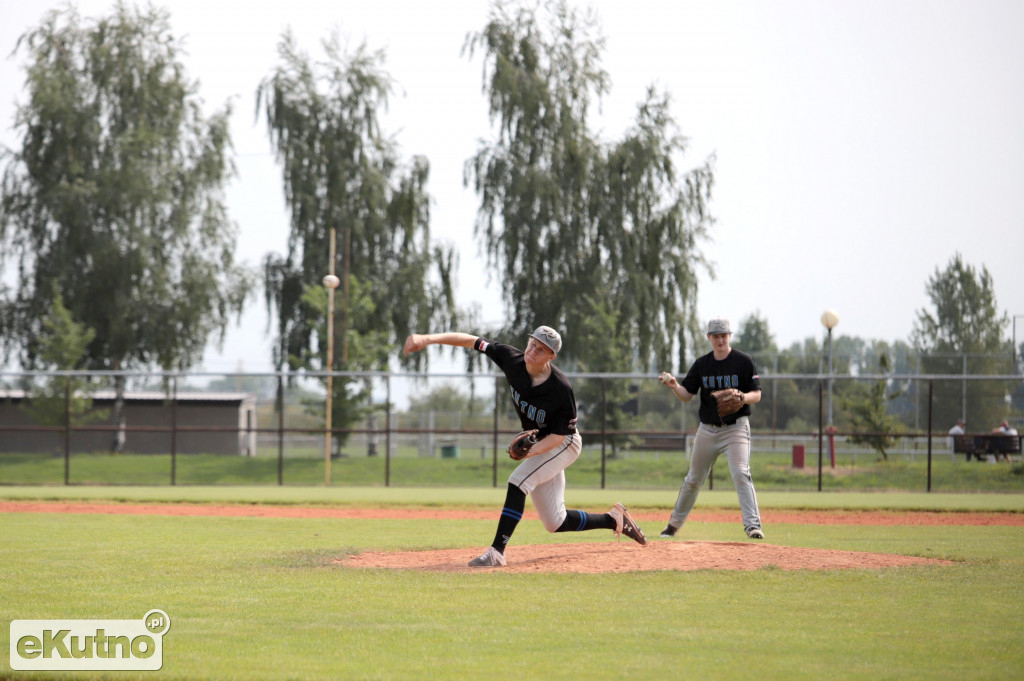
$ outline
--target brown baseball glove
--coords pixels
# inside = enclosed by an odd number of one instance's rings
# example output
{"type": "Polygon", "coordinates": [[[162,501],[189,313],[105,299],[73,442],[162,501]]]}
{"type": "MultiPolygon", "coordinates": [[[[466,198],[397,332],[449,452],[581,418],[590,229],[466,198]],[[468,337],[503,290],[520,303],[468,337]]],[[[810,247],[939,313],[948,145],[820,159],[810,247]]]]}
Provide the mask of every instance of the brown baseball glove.
{"type": "Polygon", "coordinates": [[[738,411],[743,405],[742,393],[739,390],[730,388],[712,392],[712,397],[716,399],[718,412],[720,417],[724,418],[738,411]]]}
{"type": "Polygon", "coordinates": [[[515,436],[508,447],[509,456],[514,460],[522,460],[528,456],[532,447],[538,442],[537,429],[522,431],[515,436]]]}

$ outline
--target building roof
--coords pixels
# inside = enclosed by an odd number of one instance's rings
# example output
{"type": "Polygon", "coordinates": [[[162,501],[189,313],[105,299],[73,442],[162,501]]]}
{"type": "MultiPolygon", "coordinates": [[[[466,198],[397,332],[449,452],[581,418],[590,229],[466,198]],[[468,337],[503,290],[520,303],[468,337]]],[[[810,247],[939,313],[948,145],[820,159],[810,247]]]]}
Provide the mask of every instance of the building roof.
{"type": "MultiPolygon", "coordinates": [[[[178,402],[209,402],[238,403],[256,401],[257,395],[251,392],[178,392],[174,396],[178,402]]],[[[125,391],[125,401],[142,402],[162,402],[171,398],[170,394],[159,391],[125,391]]],[[[20,389],[0,389],[0,400],[6,400],[19,401],[27,397],[26,392],[20,389]]],[[[94,400],[105,401],[113,401],[116,397],[116,392],[112,390],[97,390],[85,395],[79,394],[80,397],[89,397],[94,400]]]]}

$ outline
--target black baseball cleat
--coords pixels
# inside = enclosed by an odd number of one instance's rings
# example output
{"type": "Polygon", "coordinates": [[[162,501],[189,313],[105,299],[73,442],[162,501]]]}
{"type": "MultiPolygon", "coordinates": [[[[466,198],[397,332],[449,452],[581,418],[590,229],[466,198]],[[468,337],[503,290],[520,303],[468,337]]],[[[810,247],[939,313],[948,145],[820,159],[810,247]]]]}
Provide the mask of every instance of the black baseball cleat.
{"type": "Polygon", "coordinates": [[[641,545],[646,545],[647,541],[643,532],[630,515],[624,506],[620,503],[616,503],[609,512],[616,523],[615,534],[620,535],[624,534],[641,545]]]}
{"type": "Polygon", "coordinates": [[[763,532],[760,528],[750,528],[746,530],[747,536],[752,539],[764,539],[765,536],[763,532]]]}
{"type": "Polygon", "coordinates": [[[666,524],[668,525],[661,531],[660,536],[664,538],[670,538],[674,536],[677,532],[679,528],[670,524],[666,524]]]}

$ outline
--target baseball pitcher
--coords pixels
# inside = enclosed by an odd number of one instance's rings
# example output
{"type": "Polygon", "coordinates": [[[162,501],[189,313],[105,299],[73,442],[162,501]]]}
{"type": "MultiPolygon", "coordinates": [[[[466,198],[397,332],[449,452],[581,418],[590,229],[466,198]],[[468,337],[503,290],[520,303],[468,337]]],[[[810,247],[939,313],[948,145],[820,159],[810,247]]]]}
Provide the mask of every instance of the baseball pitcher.
{"type": "Polygon", "coordinates": [[[564,498],[565,486],[565,471],[581,454],[582,440],[577,430],[576,403],[571,385],[566,375],[552,364],[562,346],[561,336],[551,327],[539,326],[530,337],[525,352],[511,346],[463,333],[413,334],[405,341],[404,354],[421,350],[432,343],[469,348],[485,354],[505,375],[510,393],[523,429],[513,440],[508,449],[509,456],[521,462],[509,477],[506,498],[492,545],[480,556],[469,562],[470,567],[506,566],[505,549],[524,512],[526,495],[529,494],[541,520],[549,532],[582,531],[596,529],[611,529],[641,544],[647,543],[644,534],[620,502],[607,513],[590,513],[579,510],[566,510],[564,498]]]}

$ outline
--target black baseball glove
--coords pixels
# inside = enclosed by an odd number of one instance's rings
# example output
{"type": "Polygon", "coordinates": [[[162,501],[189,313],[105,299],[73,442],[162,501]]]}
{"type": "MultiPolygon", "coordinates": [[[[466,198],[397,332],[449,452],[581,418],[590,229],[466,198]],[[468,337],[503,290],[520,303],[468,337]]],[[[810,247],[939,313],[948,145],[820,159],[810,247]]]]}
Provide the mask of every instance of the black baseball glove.
{"type": "Polygon", "coordinates": [[[538,442],[537,429],[522,431],[515,436],[508,447],[509,456],[514,460],[522,460],[528,456],[532,448],[538,442]]]}

